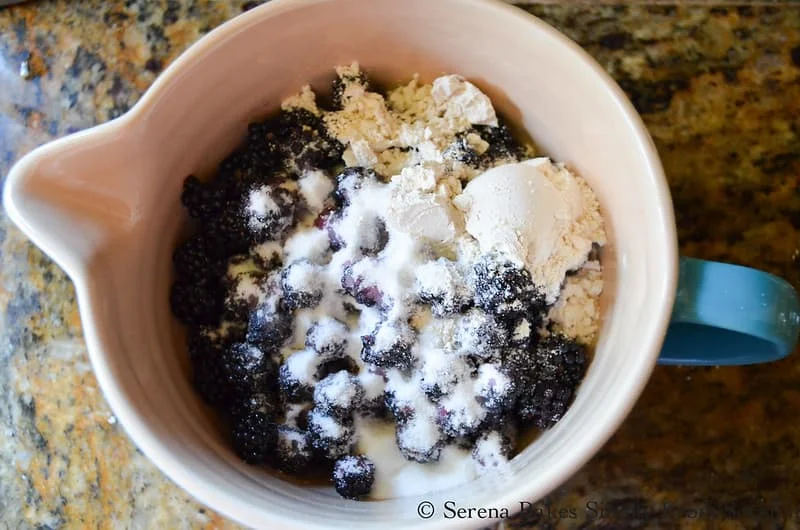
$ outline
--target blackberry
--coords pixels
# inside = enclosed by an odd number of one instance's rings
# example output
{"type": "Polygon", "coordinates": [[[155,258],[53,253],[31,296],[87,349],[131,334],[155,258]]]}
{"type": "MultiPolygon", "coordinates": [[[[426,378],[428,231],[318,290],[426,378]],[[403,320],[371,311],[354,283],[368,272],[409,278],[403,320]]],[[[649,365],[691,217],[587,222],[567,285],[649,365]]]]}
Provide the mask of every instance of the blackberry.
{"type": "Polygon", "coordinates": [[[397,426],[396,435],[396,441],[401,454],[408,460],[424,464],[438,461],[444,444],[444,440],[441,432],[435,421],[423,414],[416,414],[409,420],[397,426]]]}
{"type": "Polygon", "coordinates": [[[284,154],[287,169],[295,173],[300,174],[305,171],[315,169],[329,169],[339,163],[344,149],[342,144],[328,135],[327,130],[322,119],[304,108],[294,108],[289,110],[282,111],[278,118],[279,126],[276,132],[275,139],[284,154]]]}
{"type": "Polygon", "coordinates": [[[192,282],[179,278],[171,287],[170,300],[171,309],[175,317],[185,325],[215,324],[219,322],[222,312],[222,298],[219,287],[213,282],[208,281],[192,282]]]}
{"type": "Polygon", "coordinates": [[[359,373],[359,367],[353,359],[349,356],[344,356],[342,357],[328,360],[324,360],[319,364],[316,372],[315,373],[315,379],[319,381],[330,375],[343,371],[355,375],[359,373]]]}
{"type": "Polygon", "coordinates": [[[479,166],[480,156],[471,146],[465,134],[461,133],[455,139],[446,149],[443,154],[445,158],[457,161],[469,166],[477,168],[479,166]]]}
{"type": "Polygon", "coordinates": [[[204,235],[196,234],[177,246],[173,254],[173,268],[177,276],[194,282],[206,280],[217,280],[225,273],[225,261],[217,254],[217,250],[211,241],[204,235]]]}
{"type": "Polygon", "coordinates": [[[225,381],[225,374],[221,356],[213,352],[206,352],[202,354],[195,354],[191,360],[192,372],[192,380],[193,386],[202,399],[209,405],[215,407],[223,406],[232,400],[230,389],[225,381]]]}
{"type": "Polygon", "coordinates": [[[279,368],[278,377],[278,385],[285,399],[290,402],[311,401],[313,394],[313,386],[316,381],[315,375],[320,361],[313,350],[307,349],[291,354],[279,368]]]}
{"type": "Polygon", "coordinates": [[[516,386],[513,379],[504,373],[499,364],[484,364],[479,367],[477,377],[474,383],[477,402],[488,411],[504,413],[513,407],[516,397],[516,386]]]}
{"type": "Polygon", "coordinates": [[[344,291],[355,299],[356,302],[365,306],[370,307],[378,306],[383,307],[387,306],[388,302],[377,284],[367,273],[376,264],[374,260],[367,258],[345,266],[342,274],[341,285],[344,291]]]}
{"type": "Polygon", "coordinates": [[[281,267],[283,263],[283,248],[280,243],[274,242],[265,242],[255,246],[250,249],[250,255],[256,265],[264,271],[271,271],[281,267]]]}
{"type": "Polygon", "coordinates": [[[338,419],[350,418],[352,414],[360,405],[364,396],[364,390],[356,377],[343,370],[330,375],[319,381],[314,390],[314,400],[315,408],[322,413],[330,415],[338,419]]]}
{"type": "Polygon", "coordinates": [[[359,71],[355,72],[348,72],[340,75],[333,81],[331,94],[333,110],[342,110],[347,102],[345,100],[345,92],[348,85],[357,85],[361,87],[363,91],[368,91],[370,87],[369,80],[364,72],[359,71]]]}
{"type": "Polygon", "coordinates": [[[263,270],[235,270],[237,265],[232,261],[224,283],[226,291],[224,305],[226,317],[236,321],[246,322],[251,314],[259,305],[275,288],[270,284],[274,282],[263,270]]]}
{"type": "Polygon", "coordinates": [[[277,441],[273,461],[273,465],[279,470],[290,474],[296,476],[304,474],[308,469],[313,457],[313,448],[310,441],[309,434],[305,431],[284,425],[280,425],[277,431],[277,441]]]}
{"type": "Polygon", "coordinates": [[[449,355],[440,355],[427,358],[420,371],[421,376],[420,383],[421,389],[429,398],[432,402],[437,402],[445,396],[450,394],[457,384],[468,379],[470,374],[470,368],[463,358],[449,355]]]}
{"type": "Polygon", "coordinates": [[[520,394],[517,404],[517,414],[522,424],[532,424],[540,429],[545,430],[551,427],[561,419],[568,409],[574,394],[574,387],[561,381],[553,380],[535,381],[530,387],[520,394]]]}
{"type": "Polygon", "coordinates": [[[222,350],[234,343],[240,341],[244,336],[244,330],[240,325],[226,321],[218,326],[193,326],[188,329],[187,338],[187,349],[191,360],[203,357],[209,355],[215,356],[220,355],[222,350]]]}
{"type": "Polygon", "coordinates": [[[314,225],[326,231],[329,243],[329,247],[332,252],[337,252],[346,246],[343,238],[336,229],[341,221],[343,216],[341,210],[330,210],[319,215],[314,225]]]}
{"type": "Polygon", "coordinates": [[[514,383],[517,388],[521,391],[535,380],[537,376],[537,366],[535,354],[531,349],[527,348],[510,347],[504,351],[502,360],[501,369],[514,383]]]}
{"type": "Polygon", "coordinates": [[[294,262],[284,269],[281,274],[281,285],[283,289],[283,301],[286,308],[290,310],[314,307],[321,301],[323,294],[323,281],[320,268],[305,258],[294,262]]]}
{"type": "Polygon", "coordinates": [[[362,455],[356,456],[345,456],[337,460],[335,464],[332,476],[336,491],[344,498],[353,500],[357,500],[369,494],[374,483],[375,477],[375,466],[370,459],[362,455]]]}
{"type": "Polygon", "coordinates": [[[428,262],[418,267],[415,271],[415,289],[420,300],[430,305],[434,315],[440,317],[459,313],[468,308],[472,301],[472,295],[463,276],[452,261],[442,258],[428,262]]]}
{"type": "Polygon", "coordinates": [[[246,396],[263,393],[269,388],[273,388],[277,370],[274,362],[257,347],[250,344],[237,343],[222,351],[221,361],[225,376],[225,380],[230,389],[241,396],[246,396]]]}
{"type": "Polygon", "coordinates": [[[351,217],[344,217],[340,212],[330,218],[326,227],[329,242],[333,251],[338,251],[345,247],[356,249],[363,256],[375,257],[384,249],[388,242],[389,237],[384,220],[377,215],[372,213],[351,217]],[[349,240],[345,242],[343,237],[339,234],[343,223],[347,224],[346,231],[354,235],[349,240]]]}
{"type": "Polygon", "coordinates": [[[334,460],[349,453],[354,443],[354,432],[352,421],[343,421],[332,416],[324,413],[315,408],[311,410],[308,416],[308,427],[312,445],[325,459],[334,460]]]}
{"type": "Polygon", "coordinates": [[[507,125],[501,122],[497,127],[479,125],[475,125],[474,128],[481,138],[489,144],[487,151],[481,155],[481,160],[484,165],[492,165],[499,161],[506,160],[518,161],[524,155],[524,148],[513,136],[507,125]]]}
{"type": "Polygon", "coordinates": [[[457,320],[455,336],[457,350],[462,355],[473,357],[485,362],[493,362],[499,359],[502,351],[507,345],[509,340],[508,332],[504,325],[494,316],[479,309],[471,309],[457,320]]]}
{"type": "Polygon", "coordinates": [[[479,430],[486,416],[486,410],[475,398],[470,388],[466,384],[460,389],[456,389],[451,396],[441,401],[438,405],[437,421],[443,433],[451,438],[472,436],[479,430]]]}
{"type": "Polygon", "coordinates": [[[387,390],[384,395],[384,401],[385,407],[396,421],[399,424],[403,424],[409,421],[415,414],[414,404],[413,400],[406,399],[393,390],[387,390]]]}
{"type": "Polygon", "coordinates": [[[498,431],[489,431],[481,434],[475,442],[472,453],[472,457],[480,474],[493,470],[500,469],[510,460],[513,455],[514,448],[512,439],[505,433],[498,431]]]}
{"type": "Polygon", "coordinates": [[[288,427],[306,431],[308,424],[307,420],[308,415],[313,406],[313,402],[302,402],[298,403],[283,403],[283,423],[288,427]]]}
{"type": "Polygon", "coordinates": [[[536,358],[540,366],[540,377],[547,379],[565,378],[576,385],[584,378],[586,367],[586,347],[574,340],[559,334],[554,334],[542,339],[536,347],[536,358]]]}
{"type": "Polygon", "coordinates": [[[262,185],[251,188],[245,197],[242,214],[253,242],[258,243],[266,241],[277,241],[282,239],[295,222],[296,207],[297,197],[292,192],[276,186],[268,185],[262,185]]]}
{"type": "Polygon", "coordinates": [[[512,347],[527,349],[533,347],[538,339],[537,330],[541,325],[544,317],[543,313],[536,313],[530,312],[513,319],[508,319],[507,324],[509,343],[512,347]]]}
{"type": "Polygon", "coordinates": [[[575,392],[584,375],[586,360],[585,347],[565,337],[556,335],[545,338],[535,348],[533,365],[527,367],[527,385],[520,389],[517,401],[517,415],[524,424],[532,424],[541,429],[547,429],[559,421],[567,411],[574,397],[575,392]]]}
{"type": "Polygon", "coordinates": [[[327,359],[337,359],[341,358],[345,355],[348,344],[349,330],[347,325],[336,319],[331,317],[323,317],[313,324],[308,330],[306,336],[305,345],[313,350],[321,357],[327,359]]]}
{"type": "Polygon", "coordinates": [[[271,422],[266,414],[256,411],[237,419],[232,426],[233,447],[237,455],[247,463],[257,465],[264,464],[268,456],[274,452],[277,439],[277,429],[275,424],[271,422]]]}
{"type": "Polygon", "coordinates": [[[217,219],[206,228],[208,236],[214,245],[218,248],[220,253],[224,255],[229,256],[246,252],[250,245],[251,237],[241,211],[241,205],[239,201],[230,201],[217,219]]]}
{"type": "Polygon", "coordinates": [[[336,178],[337,183],[336,188],[334,193],[334,197],[339,205],[344,206],[348,205],[356,193],[362,188],[365,183],[376,183],[380,181],[378,174],[373,169],[362,167],[348,167],[341,172],[336,178]]]}
{"type": "Polygon", "coordinates": [[[272,422],[276,416],[277,410],[277,396],[272,393],[256,393],[233,400],[227,408],[226,415],[234,421],[247,416],[255,412],[263,414],[272,422]]]}
{"type": "Polygon", "coordinates": [[[375,328],[371,334],[362,336],[362,348],[361,357],[364,362],[380,367],[391,368],[396,368],[404,371],[409,369],[415,364],[416,358],[414,347],[416,340],[416,332],[407,323],[399,321],[392,322],[382,321],[375,328]]]}
{"type": "Polygon", "coordinates": [[[357,245],[361,254],[372,257],[377,256],[386,246],[389,239],[389,235],[386,226],[385,221],[379,217],[367,217],[365,216],[358,231],[358,239],[352,243],[357,245]]]}
{"type": "Polygon", "coordinates": [[[271,297],[258,306],[249,316],[246,335],[246,341],[259,347],[268,352],[276,351],[293,335],[293,319],[289,312],[281,309],[279,300],[271,297]]]}
{"type": "Polygon", "coordinates": [[[258,146],[247,139],[243,146],[226,157],[218,167],[214,185],[220,188],[220,193],[228,200],[227,210],[233,203],[240,209],[242,199],[247,190],[256,185],[264,183],[270,179],[281,166],[282,162],[279,154],[275,152],[274,146],[258,146]]]}
{"type": "Polygon", "coordinates": [[[361,415],[379,418],[386,418],[388,411],[386,404],[385,389],[386,383],[385,370],[378,368],[368,368],[360,371],[357,376],[359,381],[360,386],[364,389],[364,395],[358,411],[361,415]]]}
{"type": "Polygon", "coordinates": [[[499,317],[511,317],[518,316],[530,311],[543,310],[545,303],[545,298],[542,292],[534,286],[530,273],[524,268],[516,265],[499,255],[492,253],[483,256],[474,264],[470,282],[475,295],[475,302],[478,307],[499,317]]]}
{"type": "Polygon", "coordinates": [[[202,182],[193,175],[189,175],[184,181],[181,196],[181,201],[191,217],[203,221],[209,221],[219,214],[223,209],[225,205],[225,188],[214,184],[214,182],[208,183],[202,182]]]}
{"type": "Polygon", "coordinates": [[[267,182],[283,170],[285,154],[271,132],[279,127],[277,117],[262,122],[250,123],[245,141],[238,158],[236,167],[238,179],[243,186],[267,182]]]}

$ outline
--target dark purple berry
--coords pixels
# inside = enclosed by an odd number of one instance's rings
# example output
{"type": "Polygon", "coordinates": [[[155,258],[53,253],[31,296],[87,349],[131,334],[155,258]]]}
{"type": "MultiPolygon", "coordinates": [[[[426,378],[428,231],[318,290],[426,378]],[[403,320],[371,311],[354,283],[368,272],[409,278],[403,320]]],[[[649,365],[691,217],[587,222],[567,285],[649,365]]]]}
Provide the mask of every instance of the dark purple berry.
{"type": "Polygon", "coordinates": [[[200,233],[191,237],[177,246],[173,254],[173,267],[177,277],[194,282],[206,280],[211,281],[220,279],[225,271],[225,263],[212,242],[205,236],[200,233]]]}
{"type": "Polygon", "coordinates": [[[396,442],[401,453],[407,460],[422,463],[426,463],[438,461],[444,444],[442,434],[436,422],[422,414],[417,414],[407,421],[398,425],[396,432],[396,442]]]}
{"type": "Polygon", "coordinates": [[[542,310],[546,302],[543,293],[534,286],[530,273],[525,269],[496,254],[492,253],[482,256],[474,266],[470,279],[471,287],[474,293],[476,305],[485,311],[501,317],[514,317],[537,309],[542,310]]]}
{"type": "Polygon", "coordinates": [[[246,396],[240,396],[231,401],[226,410],[228,417],[235,421],[256,412],[263,414],[271,421],[274,421],[277,411],[277,397],[270,388],[267,392],[254,394],[246,396]]]}
{"type": "Polygon", "coordinates": [[[494,316],[479,309],[471,309],[457,320],[456,333],[456,346],[460,354],[476,358],[484,362],[491,362],[499,359],[502,351],[508,343],[508,332],[504,325],[494,316]]]}
{"type": "Polygon", "coordinates": [[[233,447],[237,455],[247,463],[257,465],[263,464],[267,461],[267,457],[274,452],[277,439],[277,429],[275,424],[271,422],[266,414],[256,411],[237,419],[232,426],[233,447]]]}
{"type": "Polygon", "coordinates": [[[350,75],[350,74],[339,76],[332,82],[332,104],[334,110],[340,110],[345,106],[344,94],[348,85],[358,85],[365,91],[369,91],[369,81],[365,73],[360,71],[356,74],[350,75]]]}
{"type": "Polygon", "coordinates": [[[285,306],[291,310],[302,308],[308,308],[316,306],[322,300],[324,283],[320,268],[305,258],[294,262],[284,269],[281,274],[281,285],[283,289],[283,301],[285,306]]]}
{"type": "Polygon", "coordinates": [[[504,413],[512,408],[515,402],[517,389],[514,380],[503,372],[500,365],[487,363],[479,366],[477,377],[474,383],[476,399],[480,405],[488,411],[504,413]]]}
{"type": "Polygon", "coordinates": [[[307,420],[309,412],[313,409],[313,402],[307,402],[292,403],[283,402],[283,422],[286,426],[305,431],[308,425],[307,420]]]}
{"type": "Polygon", "coordinates": [[[242,215],[246,226],[250,233],[253,242],[260,243],[266,241],[276,241],[281,239],[294,224],[297,198],[293,193],[285,189],[271,185],[263,185],[254,187],[249,191],[244,199],[242,215]]]}
{"type": "Polygon", "coordinates": [[[329,169],[341,162],[341,157],[345,147],[329,135],[322,119],[305,109],[295,108],[294,109],[282,111],[278,118],[279,126],[276,131],[275,138],[285,157],[285,168],[295,174],[300,174],[304,171],[316,169],[329,169]]]}
{"type": "Polygon", "coordinates": [[[313,450],[308,433],[302,430],[288,426],[282,425],[278,427],[277,440],[274,456],[274,464],[277,469],[295,476],[304,474],[308,469],[313,457],[313,450]]]}
{"type": "Polygon", "coordinates": [[[505,363],[516,368],[517,376],[526,382],[526,386],[519,386],[517,402],[517,414],[522,424],[532,424],[541,429],[547,429],[559,421],[567,411],[574,397],[575,392],[584,375],[586,362],[585,347],[563,336],[555,335],[541,340],[532,353],[533,360],[525,366],[516,355],[512,360],[517,362],[505,363]]]}
{"type": "Polygon", "coordinates": [[[472,453],[472,457],[480,474],[493,470],[500,469],[506,465],[513,455],[514,448],[512,440],[506,433],[494,430],[481,434],[475,442],[472,453]]]}
{"type": "Polygon", "coordinates": [[[181,201],[184,206],[192,218],[207,222],[216,216],[224,209],[226,202],[225,192],[224,188],[213,183],[206,183],[202,182],[194,176],[190,174],[184,181],[181,197],[181,201]]]}
{"type": "Polygon", "coordinates": [[[348,205],[356,193],[362,188],[365,183],[376,183],[380,181],[378,174],[372,169],[361,167],[349,167],[337,176],[337,184],[334,196],[337,201],[340,205],[348,205]]]}
{"type": "Polygon", "coordinates": [[[545,314],[541,313],[527,313],[512,319],[507,319],[506,325],[508,332],[508,342],[511,347],[525,349],[529,349],[534,346],[538,338],[538,329],[541,325],[545,314]]]}
{"type": "Polygon", "coordinates": [[[501,123],[496,127],[479,125],[473,126],[481,138],[489,144],[487,151],[481,155],[481,162],[485,165],[491,165],[499,161],[506,160],[518,160],[524,155],[524,148],[513,136],[507,125],[501,123]]]}
{"type": "Polygon", "coordinates": [[[220,214],[207,228],[207,234],[213,245],[217,247],[220,253],[229,256],[246,252],[251,242],[251,236],[245,221],[242,215],[240,202],[238,201],[229,201],[224,210],[220,214]]]}
{"type": "Polygon", "coordinates": [[[318,382],[314,390],[314,400],[315,408],[324,414],[328,414],[339,419],[350,418],[355,410],[360,406],[364,396],[364,390],[356,377],[345,371],[340,371],[326,377],[318,382]]]}
{"type": "Polygon", "coordinates": [[[384,396],[385,409],[386,408],[398,424],[402,424],[410,420],[415,415],[414,401],[400,397],[395,391],[387,390],[384,396]]]}
{"type": "Polygon", "coordinates": [[[313,447],[319,451],[325,459],[334,460],[349,453],[354,443],[354,431],[352,422],[342,420],[321,412],[315,408],[308,414],[308,428],[313,447]]]}
{"type": "Polygon", "coordinates": [[[399,321],[392,322],[384,321],[378,324],[371,334],[362,336],[362,348],[361,357],[364,362],[380,367],[389,368],[396,368],[402,370],[408,370],[414,365],[416,358],[414,347],[417,338],[416,333],[407,323],[399,321]]]}
{"type": "Polygon", "coordinates": [[[444,258],[439,258],[438,260],[425,263],[415,270],[415,286],[417,294],[421,301],[430,305],[434,315],[440,317],[462,312],[472,303],[472,294],[463,275],[457,268],[455,263],[444,258]]]}
{"type": "Polygon", "coordinates": [[[313,394],[313,386],[316,381],[315,375],[319,365],[319,359],[313,350],[308,349],[293,353],[279,368],[278,383],[281,391],[287,401],[292,402],[311,401],[313,394]]]}
{"type": "Polygon", "coordinates": [[[292,316],[288,311],[281,309],[280,304],[273,299],[269,299],[257,307],[249,316],[246,337],[247,342],[258,346],[265,351],[270,352],[277,350],[293,335],[293,321],[292,316]]]}
{"type": "Polygon", "coordinates": [[[480,163],[480,156],[473,148],[467,139],[465,134],[458,134],[454,142],[449,145],[443,154],[446,159],[454,160],[475,168],[479,167],[480,163]]]}
{"type": "Polygon", "coordinates": [[[344,356],[348,345],[349,331],[347,325],[336,319],[331,317],[323,317],[312,325],[307,332],[306,337],[305,345],[313,350],[321,357],[327,359],[337,359],[344,356]]]}
{"type": "MultiPolygon", "coordinates": [[[[263,300],[275,291],[274,280],[264,271],[254,269],[234,272],[227,274],[223,283],[226,293],[224,304],[226,318],[246,323],[251,314],[263,300]]],[[[237,260],[250,260],[245,256],[239,256],[230,261],[231,270],[240,265],[237,260]]],[[[243,266],[247,268],[247,262],[243,266]]]]}
{"type": "Polygon", "coordinates": [[[333,481],[337,492],[343,497],[347,499],[357,500],[368,495],[372,488],[375,478],[375,467],[371,460],[364,455],[352,456],[347,455],[341,458],[336,461],[333,472],[333,481]]]}
{"type": "Polygon", "coordinates": [[[172,285],[170,296],[170,303],[171,309],[176,318],[184,324],[189,325],[214,324],[219,322],[222,312],[222,297],[218,286],[214,283],[205,281],[193,282],[187,280],[179,279],[172,285]]]}
{"type": "Polygon", "coordinates": [[[473,396],[465,399],[457,399],[449,398],[438,403],[438,412],[437,421],[443,433],[449,437],[469,437],[476,433],[481,427],[486,415],[486,410],[473,396]]]}
{"type": "Polygon", "coordinates": [[[222,351],[221,361],[225,377],[225,383],[238,395],[243,396],[264,393],[270,388],[275,388],[276,367],[271,358],[264,354],[264,352],[254,345],[242,343],[237,343],[222,351]]]}
{"type": "Polygon", "coordinates": [[[452,392],[456,385],[470,378],[471,368],[463,357],[447,355],[442,357],[440,362],[433,362],[433,360],[426,360],[421,369],[421,377],[420,381],[421,389],[429,398],[432,402],[437,402],[452,392]]]}
{"type": "Polygon", "coordinates": [[[386,385],[385,370],[381,368],[371,367],[362,370],[358,375],[359,382],[364,390],[364,396],[358,411],[361,415],[370,417],[381,418],[385,418],[389,413],[386,403],[385,387],[386,385]]]}
{"type": "Polygon", "coordinates": [[[383,293],[378,286],[377,281],[373,280],[367,272],[373,270],[373,266],[377,267],[377,263],[374,260],[367,258],[352,264],[348,264],[344,269],[342,275],[341,284],[344,291],[355,299],[357,303],[370,307],[379,306],[384,307],[388,302],[384,297],[383,293]]]}
{"type": "Polygon", "coordinates": [[[343,357],[327,360],[323,360],[319,365],[315,374],[315,379],[319,381],[332,374],[343,371],[347,372],[353,375],[358,374],[359,368],[354,359],[349,356],[343,356],[343,357]]]}
{"type": "Polygon", "coordinates": [[[195,389],[202,399],[209,405],[215,407],[223,406],[232,400],[231,389],[226,383],[226,376],[220,354],[213,353],[197,354],[191,359],[192,373],[192,382],[195,389]]]}

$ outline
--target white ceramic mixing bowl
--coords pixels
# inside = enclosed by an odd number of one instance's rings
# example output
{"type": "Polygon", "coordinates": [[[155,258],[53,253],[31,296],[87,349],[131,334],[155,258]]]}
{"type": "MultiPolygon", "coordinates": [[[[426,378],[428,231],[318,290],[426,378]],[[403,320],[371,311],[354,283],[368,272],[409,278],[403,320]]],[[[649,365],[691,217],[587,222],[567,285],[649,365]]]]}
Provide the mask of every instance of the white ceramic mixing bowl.
{"type": "Polygon", "coordinates": [[[94,369],[108,402],[132,439],[164,473],[206,505],[240,522],[259,528],[458,528],[487,525],[488,520],[443,518],[445,499],[464,507],[520,508],[519,501],[535,501],[563,482],[592,456],[618,427],[640,394],[657,359],[674,298],[677,256],[673,211],[659,160],[641,121],[618,87],[579,47],[542,22],[511,6],[480,0],[275,0],[234,19],[204,37],[167,69],[132,110],[117,120],[37,149],[17,164],[7,179],[4,201],[11,219],[70,275],[76,286],[84,332],[94,369]],[[374,77],[386,83],[408,80],[415,72],[427,80],[443,73],[460,73],[481,86],[510,120],[526,129],[546,154],[571,165],[589,181],[602,204],[611,242],[604,257],[607,274],[603,327],[594,360],[569,412],[560,422],[514,459],[508,472],[424,497],[360,503],[342,500],[331,488],[296,486],[240,463],[218,434],[209,415],[190,387],[182,336],[169,311],[170,255],[185,219],[179,200],[183,177],[217,163],[243,136],[248,119],[269,111],[307,82],[322,88],[330,81],[333,66],[357,60],[374,77]],[[428,520],[417,514],[420,501],[430,501],[436,511],[428,520]]]}

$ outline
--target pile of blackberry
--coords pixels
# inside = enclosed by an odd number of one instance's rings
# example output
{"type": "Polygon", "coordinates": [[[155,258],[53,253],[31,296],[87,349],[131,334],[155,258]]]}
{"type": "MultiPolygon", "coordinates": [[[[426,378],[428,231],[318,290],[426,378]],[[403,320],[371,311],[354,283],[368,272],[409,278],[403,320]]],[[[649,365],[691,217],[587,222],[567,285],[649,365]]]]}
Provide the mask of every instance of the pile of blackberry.
{"type": "MultiPolygon", "coordinates": [[[[343,146],[329,135],[321,118],[303,109],[292,109],[250,126],[243,144],[220,164],[213,178],[205,183],[191,175],[185,180],[181,200],[192,220],[192,235],[177,246],[172,257],[175,276],[170,298],[173,315],[186,326],[194,386],[202,398],[219,412],[228,427],[232,446],[241,459],[253,465],[266,465],[296,477],[316,477],[322,469],[345,499],[367,497],[374,483],[375,463],[356,452],[356,415],[396,422],[398,447],[407,460],[424,463],[437,460],[442,448],[451,443],[472,451],[477,467],[490,469],[514,454],[514,432],[527,427],[549,428],[563,416],[585,371],[585,347],[561,335],[539,336],[538,331],[548,308],[528,272],[496,254],[485,254],[465,272],[443,257],[429,262],[420,269],[414,291],[404,300],[393,300],[381,290],[379,257],[389,238],[383,218],[364,218],[358,241],[344,241],[336,225],[363,184],[384,179],[369,168],[342,168],[343,146]],[[283,263],[279,249],[310,212],[293,183],[308,170],[320,170],[331,177],[334,190],[313,225],[328,232],[327,256],[349,246],[359,257],[345,267],[338,293],[344,308],[354,314],[367,307],[378,309],[383,317],[361,338],[359,362],[349,356],[351,328],[332,316],[319,319],[306,331],[305,348],[284,358],[283,347],[293,339],[296,312],[318,306],[323,296],[320,263],[306,259],[283,263]],[[441,371],[423,367],[415,352],[419,331],[411,324],[413,315],[426,307],[435,319],[454,319],[457,330],[451,364],[441,371]],[[380,385],[392,369],[408,378],[423,369],[419,391],[428,398],[423,405],[380,385]],[[471,384],[470,401],[451,400],[452,393],[471,384]],[[411,308],[401,317],[391,308],[401,302],[411,308]],[[253,208],[253,196],[270,208],[253,208]]],[[[461,136],[444,155],[479,169],[501,160],[516,160],[524,151],[504,126],[471,129],[489,143],[489,150],[478,156],[461,136]]],[[[333,106],[341,106],[344,83],[359,82],[368,87],[366,77],[335,80],[333,106]]]]}

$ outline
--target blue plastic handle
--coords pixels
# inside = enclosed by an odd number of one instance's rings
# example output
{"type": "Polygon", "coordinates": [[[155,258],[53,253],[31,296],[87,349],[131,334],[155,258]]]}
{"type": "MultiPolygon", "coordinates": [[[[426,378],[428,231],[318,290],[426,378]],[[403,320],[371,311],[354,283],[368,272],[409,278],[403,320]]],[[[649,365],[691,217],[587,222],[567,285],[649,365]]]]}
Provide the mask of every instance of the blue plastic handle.
{"type": "Polygon", "coordinates": [[[670,324],[658,362],[667,365],[743,365],[774,361],[785,357],[791,353],[797,341],[800,330],[800,298],[792,286],[784,280],[765,272],[741,266],[681,257],[678,289],[670,324]]]}

